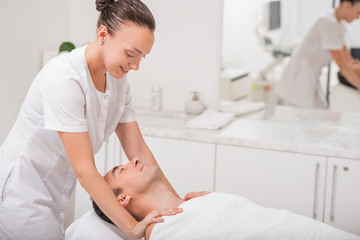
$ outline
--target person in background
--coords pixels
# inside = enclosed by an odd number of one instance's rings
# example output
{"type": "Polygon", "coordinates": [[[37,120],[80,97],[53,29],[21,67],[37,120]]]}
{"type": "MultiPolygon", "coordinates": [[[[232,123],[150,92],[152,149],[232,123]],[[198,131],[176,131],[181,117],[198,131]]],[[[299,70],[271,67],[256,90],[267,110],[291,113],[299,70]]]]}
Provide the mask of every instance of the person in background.
{"type": "MultiPolygon", "coordinates": [[[[140,157],[150,166],[158,166],[156,160],[144,141],[135,118],[134,112],[131,108],[131,99],[130,88],[125,75],[130,71],[139,69],[140,61],[151,51],[154,41],[155,20],[149,9],[140,0],[96,0],[96,8],[100,13],[96,38],[92,43],[76,49],[69,53],[58,56],[47,63],[33,81],[15,123],[0,149],[0,239],[23,239],[50,240],[63,239],[65,214],[77,178],[82,186],[112,221],[127,234],[134,238],[140,238],[144,236],[146,228],[149,224],[162,221],[161,216],[177,214],[182,210],[174,208],[152,212],[141,221],[136,221],[117,200],[110,188],[95,167],[94,155],[101,147],[104,141],[115,131],[128,158],[140,157]]],[[[173,194],[178,196],[162,172],[161,179],[173,194]]]]}
{"type": "Polygon", "coordinates": [[[295,52],[287,65],[281,78],[275,89],[275,91],[284,105],[289,105],[298,107],[317,108],[327,108],[326,96],[321,88],[320,77],[322,67],[327,66],[333,58],[339,67],[342,75],[345,76],[349,83],[359,90],[360,88],[360,63],[352,57],[345,43],[345,27],[342,21],[351,22],[359,17],[360,11],[360,0],[341,0],[339,6],[333,10],[317,20],[295,52]]]}

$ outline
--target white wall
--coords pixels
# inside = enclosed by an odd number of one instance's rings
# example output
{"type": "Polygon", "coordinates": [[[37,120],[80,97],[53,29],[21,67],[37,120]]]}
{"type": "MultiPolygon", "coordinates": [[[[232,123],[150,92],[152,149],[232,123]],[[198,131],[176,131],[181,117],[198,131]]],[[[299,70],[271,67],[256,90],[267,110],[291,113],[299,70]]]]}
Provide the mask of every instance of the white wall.
{"type": "MultiPolygon", "coordinates": [[[[128,78],[132,87],[134,106],[150,106],[144,97],[150,95],[151,86],[157,85],[163,89],[163,109],[183,111],[184,103],[190,99],[189,91],[198,91],[201,98],[209,108],[216,109],[218,104],[220,79],[221,49],[222,8],[222,0],[182,0],[146,0],[145,2],[153,12],[157,21],[156,40],[152,52],[141,66],[138,72],[130,74],[128,78]]],[[[3,24],[3,36],[0,40],[1,53],[0,58],[0,107],[1,115],[0,140],[1,144],[13,125],[31,82],[41,68],[41,58],[43,50],[57,49],[63,41],[73,41],[77,47],[94,40],[96,36],[96,25],[98,13],[95,9],[95,1],[83,0],[72,1],[68,0],[57,1],[53,0],[43,1],[37,0],[29,1],[22,0],[18,1],[5,1],[0,8],[0,19],[3,24]]]]}
{"type": "Polygon", "coordinates": [[[82,44],[90,43],[96,38],[97,32],[97,21],[99,13],[96,9],[95,4],[95,0],[71,0],[70,17],[70,25],[69,29],[70,39],[77,47],[84,45],[82,44]]]}
{"type": "Polygon", "coordinates": [[[138,72],[130,73],[128,77],[132,90],[134,105],[139,106],[150,106],[145,98],[150,95],[151,86],[158,85],[162,88],[163,102],[162,100],[163,109],[167,109],[183,111],[185,102],[189,100],[191,91],[198,91],[201,99],[206,104],[208,108],[217,109],[219,97],[221,55],[222,0],[181,0],[146,0],[145,2],[153,13],[157,23],[157,28],[155,34],[155,43],[151,52],[147,58],[142,62],[138,72]]]}
{"type": "Polygon", "coordinates": [[[2,24],[2,31],[0,41],[0,110],[1,114],[0,125],[0,145],[10,130],[15,120],[28,89],[33,79],[41,68],[41,63],[42,51],[48,49],[56,48],[60,45],[62,41],[68,40],[69,34],[68,28],[70,24],[70,14],[69,10],[70,6],[70,0],[64,0],[60,1],[52,0],[32,0],[30,1],[22,0],[16,1],[2,1],[0,9],[0,21],[2,24]]]}

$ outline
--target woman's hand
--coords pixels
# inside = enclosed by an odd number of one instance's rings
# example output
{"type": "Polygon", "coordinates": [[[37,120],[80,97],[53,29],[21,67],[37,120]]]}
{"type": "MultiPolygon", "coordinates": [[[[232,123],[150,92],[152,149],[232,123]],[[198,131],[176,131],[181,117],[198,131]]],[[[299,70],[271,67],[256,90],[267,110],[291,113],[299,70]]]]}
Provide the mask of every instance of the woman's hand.
{"type": "Polygon", "coordinates": [[[193,192],[187,193],[183,200],[186,201],[191,199],[194,198],[206,195],[212,192],[206,191],[201,191],[199,192],[193,192]]]}
{"type": "Polygon", "coordinates": [[[139,239],[145,236],[145,231],[148,226],[153,223],[159,223],[164,221],[165,220],[161,217],[164,216],[168,216],[175,215],[184,211],[180,208],[174,208],[174,209],[154,210],[149,213],[141,222],[138,222],[132,230],[132,235],[137,239],[139,239]]]}

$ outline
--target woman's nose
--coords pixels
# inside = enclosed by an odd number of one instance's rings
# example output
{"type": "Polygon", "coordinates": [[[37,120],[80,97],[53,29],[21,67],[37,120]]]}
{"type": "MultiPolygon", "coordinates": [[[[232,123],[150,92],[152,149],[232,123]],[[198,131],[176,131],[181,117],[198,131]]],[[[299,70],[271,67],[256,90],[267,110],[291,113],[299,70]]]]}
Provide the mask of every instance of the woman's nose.
{"type": "Polygon", "coordinates": [[[141,59],[130,63],[129,65],[131,68],[132,69],[136,71],[140,68],[139,67],[141,59]]]}

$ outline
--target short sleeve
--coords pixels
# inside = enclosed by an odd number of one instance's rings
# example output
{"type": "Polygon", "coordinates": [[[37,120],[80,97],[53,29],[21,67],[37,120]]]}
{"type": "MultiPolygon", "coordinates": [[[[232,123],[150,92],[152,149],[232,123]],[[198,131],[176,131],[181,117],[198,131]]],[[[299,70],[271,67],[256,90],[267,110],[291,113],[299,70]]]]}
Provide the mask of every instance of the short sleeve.
{"type": "Polygon", "coordinates": [[[344,47],[345,43],[345,35],[344,30],[340,24],[340,23],[328,20],[329,19],[323,19],[322,22],[319,27],[320,39],[321,46],[323,49],[332,50],[340,50],[344,47]]]}
{"type": "Polygon", "coordinates": [[[76,80],[70,77],[59,74],[51,74],[45,79],[44,79],[40,89],[43,101],[44,121],[44,128],[58,131],[69,132],[87,132],[87,122],[85,112],[85,106],[86,102],[84,93],[80,83],[76,80]]]}
{"type": "Polygon", "coordinates": [[[126,93],[124,110],[122,115],[119,121],[119,123],[127,123],[136,121],[135,114],[135,113],[132,107],[132,98],[130,90],[130,86],[127,82],[126,87],[126,93]]]}

